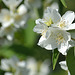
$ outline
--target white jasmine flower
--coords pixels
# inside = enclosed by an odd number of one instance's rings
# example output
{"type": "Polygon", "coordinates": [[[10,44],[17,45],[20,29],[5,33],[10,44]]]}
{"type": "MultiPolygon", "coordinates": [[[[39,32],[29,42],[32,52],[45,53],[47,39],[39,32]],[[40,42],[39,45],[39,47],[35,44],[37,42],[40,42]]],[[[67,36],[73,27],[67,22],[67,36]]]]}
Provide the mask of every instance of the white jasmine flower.
{"type": "Polygon", "coordinates": [[[15,26],[10,25],[12,26],[4,27],[2,25],[0,32],[0,37],[6,36],[9,41],[13,40],[14,34],[14,32],[17,30],[13,27],[15,26]]]}
{"type": "Polygon", "coordinates": [[[68,54],[66,52],[69,47],[69,43],[67,43],[71,40],[71,36],[70,33],[69,33],[64,30],[58,29],[60,28],[55,28],[49,27],[49,28],[46,33],[46,36],[42,35],[44,36],[41,36],[41,37],[38,44],[39,45],[44,48],[48,50],[52,50],[56,48],[58,48],[58,51],[64,55],[68,54]]]}
{"type": "Polygon", "coordinates": [[[70,30],[75,29],[75,23],[72,24],[72,23],[74,19],[74,12],[72,11],[68,11],[60,18],[61,19],[57,21],[57,23],[51,25],[54,27],[58,27],[64,30],[70,30]]]}
{"type": "Polygon", "coordinates": [[[59,62],[59,63],[62,69],[67,71],[68,73],[68,75],[71,75],[69,71],[67,66],[66,61],[63,61],[59,62]]]}
{"type": "Polygon", "coordinates": [[[20,61],[16,64],[20,67],[25,67],[26,65],[25,61],[20,61]]]}
{"type": "Polygon", "coordinates": [[[13,73],[7,72],[6,71],[4,75],[13,75],[13,73]]]}
{"type": "Polygon", "coordinates": [[[27,69],[31,70],[29,71],[29,75],[36,75],[37,73],[37,63],[35,59],[33,58],[28,58],[26,62],[27,63],[26,67],[27,65],[27,69]]]}
{"type": "Polygon", "coordinates": [[[22,68],[21,67],[17,68],[17,69],[14,75],[29,75],[29,71],[26,67],[22,68]]]}
{"type": "Polygon", "coordinates": [[[3,27],[6,27],[10,25],[14,22],[14,20],[11,15],[10,11],[6,9],[2,9],[0,15],[0,22],[1,22],[3,27]]]}
{"type": "Polygon", "coordinates": [[[41,0],[25,0],[25,4],[29,9],[34,8],[40,8],[41,6],[41,0]]]}
{"type": "Polygon", "coordinates": [[[27,13],[27,9],[25,5],[23,4],[18,7],[17,12],[19,15],[23,15],[27,13]]]}
{"type": "Polygon", "coordinates": [[[1,64],[0,68],[5,71],[10,71],[10,69],[8,59],[3,59],[1,60],[1,64]]]}
{"type": "Polygon", "coordinates": [[[50,61],[47,59],[41,64],[40,69],[39,75],[48,75],[50,71],[49,67],[50,65],[50,61]]]}
{"type": "Polygon", "coordinates": [[[44,21],[43,24],[44,22],[47,26],[51,26],[51,24],[59,22],[59,21],[61,18],[61,17],[57,10],[55,9],[53,9],[49,7],[46,7],[48,8],[44,11],[44,15],[42,20],[44,21]]]}
{"type": "Polygon", "coordinates": [[[42,33],[40,34],[45,36],[46,33],[48,29],[48,28],[46,24],[40,22],[45,22],[41,19],[37,19],[39,20],[36,20],[36,24],[38,24],[34,27],[33,31],[38,33],[42,33]],[[40,23],[41,23],[41,24],[40,25],[40,23]]]}
{"type": "Polygon", "coordinates": [[[21,4],[17,10],[17,13],[14,14],[14,20],[15,20],[14,24],[16,28],[24,27],[27,21],[28,17],[27,10],[26,6],[22,4],[22,6],[21,4]]]}
{"type": "Polygon", "coordinates": [[[2,0],[7,7],[11,9],[9,10],[14,10],[22,1],[23,0],[2,0]]]}

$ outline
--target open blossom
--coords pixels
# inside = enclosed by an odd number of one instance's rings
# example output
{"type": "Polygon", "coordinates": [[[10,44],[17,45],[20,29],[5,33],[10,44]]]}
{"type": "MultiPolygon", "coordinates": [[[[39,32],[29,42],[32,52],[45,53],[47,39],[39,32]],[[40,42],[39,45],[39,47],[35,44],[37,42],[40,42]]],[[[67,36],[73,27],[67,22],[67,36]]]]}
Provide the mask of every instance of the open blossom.
{"type": "Polygon", "coordinates": [[[27,63],[27,67],[26,65],[27,69],[29,69],[30,70],[29,75],[36,75],[37,73],[37,61],[33,58],[28,58],[26,62],[27,63]]]}
{"type": "Polygon", "coordinates": [[[61,17],[60,18],[57,22],[57,23],[51,25],[51,26],[56,27],[58,27],[64,30],[70,30],[75,29],[75,23],[71,23],[74,21],[74,12],[72,11],[68,11],[61,17]]]}
{"type": "Polygon", "coordinates": [[[14,18],[14,24],[16,28],[18,28],[22,27],[22,29],[25,25],[28,19],[27,9],[25,5],[23,4],[21,5],[20,5],[16,11],[17,11],[17,12],[13,14],[14,18]]]}
{"type": "Polygon", "coordinates": [[[60,18],[61,18],[60,15],[56,9],[53,9],[49,7],[47,7],[47,8],[44,12],[44,14],[43,19],[39,20],[41,21],[41,20],[45,21],[42,23],[44,23],[48,26],[50,26],[55,23],[59,22],[60,18]]]}
{"type": "Polygon", "coordinates": [[[16,9],[16,7],[23,1],[21,0],[2,0],[7,7],[11,9],[10,10],[14,11],[12,10],[16,9]]]}
{"type": "Polygon", "coordinates": [[[1,22],[3,27],[6,27],[12,24],[14,21],[13,16],[12,18],[11,12],[7,9],[1,9],[0,18],[0,22],[1,22]]]}
{"type": "Polygon", "coordinates": [[[62,69],[68,72],[68,75],[71,75],[69,71],[67,66],[66,61],[63,61],[59,62],[59,63],[62,69]]]}
{"type": "Polygon", "coordinates": [[[32,58],[28,58],[26,62],[27,63],[27,67],[29,70],[29,75],[48,75],[50,71],[49,69],[50,63],[49,59],[44,60],[40,65],[39,68],[39,73],[38,70],[38,65],[39,65],[37,61],[35,60],[37,59],[35,59],[31,57],[32,58]]]}
{"type": "Polygon", "coordinates": [[[10,73],[6,73],[5,75],[26,75],[24,74],[29,75],[29,71],[26,67],[26,65],[25,61],[19,61],[19,59],[18,58],[14,56],[15,57],[13,57],[9,59],[3,59],[1,60],[1,64],[0,68],[5,71],[12,71],[12,74],[10,73]],[[15,74],[13,74],[13,73],[14,73],[15,74]]]}
{"type": "Polygon", "coordinates": [[[13,40],[14,34],[14,33],[16,30],[13,25],[11,25],[7,27],[3,27],[3,25],[0,29],[1,29],[0,32],[0,37],[6,36],[6,37],[9,41],[13,40]]]}
{"type": "Polygon", "coordinates": [[[40,25],[40,20],[43,22],[43,21],[44,20],[39,19],[37,20],[36,21],[36,25],[33,30],[35,32],[40,33],[42,33],[40,34],[45,36],[46,32],[47,32],[48,28],[46,24],[42,23],[40,25]]]}
{"type": "Polygon", "coordinates": [[[67,32],[58,28],[54,28],[50,27],[49,28],[46,33],[46,36],[42,35],[44,36],[41,36],[40,41],[39,39],[38,45],[48,50],[54,50],[52,49],[58,48],[58,51],[64,55],[68,54],[67,53],[67,49],[69,48],[69,41],[71,40],[71,36],[70,33],[67,32]]]}
{"type": "Polygon", "coordinates": [[[48,75],[50,71],[50,66],[49,68],[50,64],[50,62],[47,58],[41,65],[40,67],[40,71],[38,75],[48,75]]]}

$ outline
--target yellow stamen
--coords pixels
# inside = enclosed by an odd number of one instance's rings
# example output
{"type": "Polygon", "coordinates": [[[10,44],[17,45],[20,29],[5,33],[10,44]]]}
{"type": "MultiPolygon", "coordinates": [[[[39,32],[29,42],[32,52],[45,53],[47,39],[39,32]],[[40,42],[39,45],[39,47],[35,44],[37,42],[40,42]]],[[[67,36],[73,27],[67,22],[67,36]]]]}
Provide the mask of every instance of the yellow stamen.
{"type": "Polygon", "coordinates": [[[6,15],[4,18],[5,21],[8,21],[12,18],[8,15],[6,15]]]}
{"type": "Polygon", "coordinates": [[[58,34],[56,40],[57,43],[59,44],[64,42],[64,38],[62,34],[58,34]]]}
{"type": "Polygon", "coordinates": [[[66,24],[65,25],[65,21],[61,21],[59,24],[60,29],[61,28],[64,28],[66,24]]]}
{"type": "Polygon", "coordinates": [[[50,17],[49,21],[48,21],[44,23],[48,26],[52,26],[50,25],[53,24],[53,22],[51,18],[50,17]]]}

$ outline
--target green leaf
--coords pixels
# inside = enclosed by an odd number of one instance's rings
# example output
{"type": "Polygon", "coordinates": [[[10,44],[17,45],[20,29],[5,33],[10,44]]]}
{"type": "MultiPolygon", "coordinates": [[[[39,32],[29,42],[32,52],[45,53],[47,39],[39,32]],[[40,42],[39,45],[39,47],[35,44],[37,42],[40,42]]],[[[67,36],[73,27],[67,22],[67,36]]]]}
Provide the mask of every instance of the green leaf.
{"type": "Polygon", "coordinates": [[[65,8],[67,8],[67,6],[65,0],[61,0],[61,1],[65,8]]]}
{"type": "Polygon", "coordinates": [[[71,75],[75,75],[75,59],[74,52],[74,48],[70,48],[68,52],[67,57],[66,59],[68,68],[71,74],[71,75]]]}
{"type": "Polygon", "coordinates": [[[53,63],[53,70],[54,70],[59,56],[59,54],[58,50],[54,50],[52,59],[53,63]]]}

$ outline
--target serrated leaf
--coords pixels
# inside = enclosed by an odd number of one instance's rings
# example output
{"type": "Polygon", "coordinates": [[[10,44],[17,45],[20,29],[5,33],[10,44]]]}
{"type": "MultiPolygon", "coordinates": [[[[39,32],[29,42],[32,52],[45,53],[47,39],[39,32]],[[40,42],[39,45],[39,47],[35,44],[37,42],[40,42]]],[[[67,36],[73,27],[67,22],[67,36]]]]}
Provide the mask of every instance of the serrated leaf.
{"type": "Polygon", "coordinates": [[[59,56],[59,54],[58,50],[54,50],[53,53],[52,62],[53,60],[53,70],[54,70],[59,56]]]}
{"type": "Polygon", "coordinates": [[[71,75],[75,75],[75,59],[74,52],[74,48],[70,48],[68,52],[67,57],[66,59],[68,68],[71,74],[71,75]]]}
{"type": "Polygon", "coordinates": [[[67,6],[65,0],[61,0],[61,1],[65,8],[67,8],[67,6]]]}

